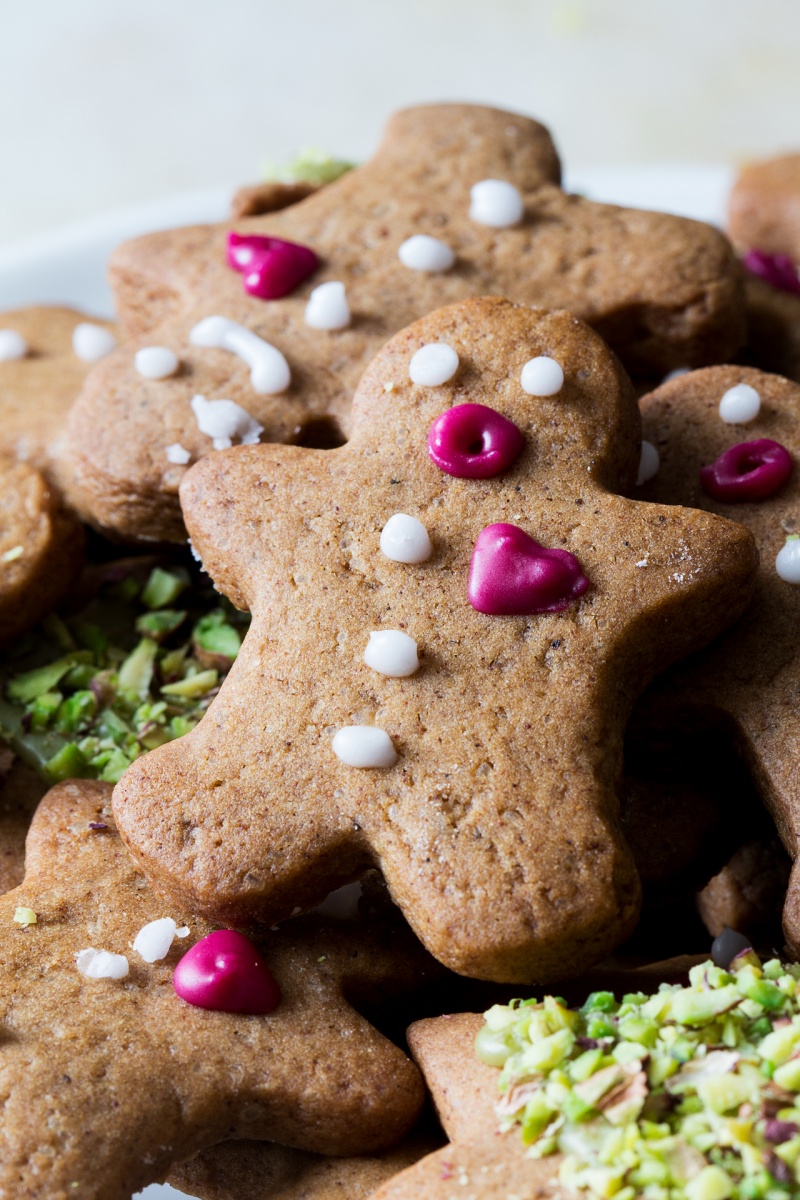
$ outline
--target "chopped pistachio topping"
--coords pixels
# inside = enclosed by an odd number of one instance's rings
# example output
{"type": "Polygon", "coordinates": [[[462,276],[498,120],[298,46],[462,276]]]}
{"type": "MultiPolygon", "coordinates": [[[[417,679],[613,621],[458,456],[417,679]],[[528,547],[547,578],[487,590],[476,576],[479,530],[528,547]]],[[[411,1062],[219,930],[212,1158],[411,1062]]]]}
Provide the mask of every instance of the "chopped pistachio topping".
{"type": "Polygon", "coordinates": [[[37,923],[37,915],[30,907],[18,906],[15,911],[13,919],[18,924],[26,928],[37,923]]]}
{"type": "Polygon", "coordinates": [[[690,970],[688,987],[664,984],[654,996],[634,992],[617,1001],[609,992],[593,993],[579,1011],[569,1010],[559,998],[519,1001],[490,1009],[476,1040],[476,1053],[481,1060],[500,1069],[498,1115],[503,1132],[518,1126],[532,1158],[563,1153],[559,1182],[570,1192],[617,1200],[780,1200],[800,1195],[800,967],[771,960],[762,964],[752,950],[739,953],[726,972],[709,961],[690,970]]]}
{"type": "Polygon", "coordinates": [[[300,182],[321,186],[334,181],[355,167],[356,163],[336,158],[318,149],[309,147],[302,150],[286,164],[280,165],[270,162],[265,165],[263,174],[266,181],[287,183],[300,182]]]}
{"type": "Polygon", "coordinates": [[[248,622],[207,585],[192,579],[184,567],[143,569],[133,560],[107,567],[108,579],[82,611],[64,618],[53,614],[0,665],[0,739],[5,740],[50,783],[72,778],[95,778],[114,783],[140,754],[186,733],[198,723],[236,657],[248,622]],[[173,607],[180,595],[181,609],[173,607]]]}

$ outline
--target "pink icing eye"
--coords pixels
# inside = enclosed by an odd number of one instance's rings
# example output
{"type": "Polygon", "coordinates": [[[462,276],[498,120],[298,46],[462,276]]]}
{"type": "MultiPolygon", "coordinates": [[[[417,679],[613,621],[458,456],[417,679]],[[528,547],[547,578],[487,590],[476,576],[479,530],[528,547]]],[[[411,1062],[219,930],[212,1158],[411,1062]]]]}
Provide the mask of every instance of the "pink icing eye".
{"type": "Polygon", "coordinates": [[[701,468],[700,479],[703,490],[711,497],[724,502],[741,502],[762,500],[774,494],[790,477],[793,467],[792,459],[788,451],[780,444],[769,439],[759,439],[736,445],[728,449],[712,464],[701,468]]]}
{"type": "Polygon", "coordinates": [[[800,277],[797,269],[789,256],[784,254],[771,254],[752,248],[743,258],[743,264],[748,272],[763,279],[774,287],[791,292],[800,293],[800,277]]]}
{"type": "Polygon", "coordinates": [[[428,451],[433,462],[443,471],[458,478],[481,479],[494,477],[512,465],[522,451],[525,441],[523,434],[514,423],[489,407],[480,404],[466,403],[448,409],[435,420],[428,435],[428,451]]]}
{"type": "Polygon", "coordinates": [[[477,611],[491,615],[532,615],[537,613],[562,611],[588,589],[590,581],[583,573],[578,559],[566,550],[543,547],[521,529],[508,523],[497,523],[484,528],[477,539],[471,562],[468,590],[469,601],[477,611]]]}
{"type": "Polygon", "coordinates": [[[276,299],[289,294],[317,269],[319,260],[315,252],[306,246],[276,238],[260,235],[241,235],[230,231],[227,243],[227,259],[230,266],[244,275],[244,287],[248,294],[264,299],[276,299]]]}
{"type": "Polygon", "coordinates": [[[217,1011],[251,1014],[265,1014],[274,1010],[281,1001],[280,988],[253,943],[241,933],[233,930],[221,930],[209,934],[194,945],[181,959],[175,969],[173,983],[176,994],[190,1005],[217,1011]]]}

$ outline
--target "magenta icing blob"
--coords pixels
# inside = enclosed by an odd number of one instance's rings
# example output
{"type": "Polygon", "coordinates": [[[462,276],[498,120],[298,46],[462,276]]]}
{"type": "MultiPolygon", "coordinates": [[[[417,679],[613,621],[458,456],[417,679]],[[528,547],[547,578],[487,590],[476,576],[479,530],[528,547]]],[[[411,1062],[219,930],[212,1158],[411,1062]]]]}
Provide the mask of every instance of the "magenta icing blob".
{"type": "Polygon", "coordinates": [[[435,420],[428,435],[428,449],[431,460],[443,471],[458,478],[481,479],[494,477],[509,467],[517,459],[525,444],[524,436],[516,424],[489,407],[473,403],[464,403],[448,409],[435,420]]]}
{"type": "Polygon", "coordinates": [[[708,495],[723,502],[741,502],[762,500],[774,494],[791,476],[793,465],[791,456],[784,446],[770,439],[759,439],[738,444],[723,452],[714,463],[701,468],[700,475],[701,486],[708,495]]]}
{"type": "Polygon", "coordinates": [[[791,292],[800,293],[800,279],[798,271],[790,257],[784,254],[771,254],[752,248],[743,258],[743,264],[748,272],[763,279],[774,287],[791,292]]]}
{"type": "Polygon", "coordinates": [[[538,613],[563,611],[588,588],[590,581],[583,573],[578,559],[567,550],[543,547],[520,528],[507,523],[497,523],[484,528],[477,539],[471,562],[468,590],[470,603],[477,611],[491,615],[532,615],[538,613]]]}
{"type": "Polygon", "coordinates": [[[181,959],[175,969],[173,981],[175,991],[179,997],[193,1006],[225,1012],[252,1014],[265,1014],[274,1010],[281,1001],[280,989],[269,969],[252,942],[242,934],[233,930],[221,930],[209,934],[194,945],[181,959]]]}
{"type": "Polygon", "coordinates": [[[227,243],[227,260],[230,266],[244,275],[244,286],[248,294],[264,299],[276,299],[289,294],[317,269],[319,260],[315,252],[304,245],[262,235],[241,235],[230,231],[227,243]]]}

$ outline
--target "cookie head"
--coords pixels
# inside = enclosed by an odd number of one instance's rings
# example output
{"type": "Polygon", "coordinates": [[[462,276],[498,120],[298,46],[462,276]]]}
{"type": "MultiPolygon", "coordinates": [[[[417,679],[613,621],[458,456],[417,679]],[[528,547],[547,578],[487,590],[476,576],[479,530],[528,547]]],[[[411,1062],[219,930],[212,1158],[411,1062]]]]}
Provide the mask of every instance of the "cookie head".
{"type": "Polygon", "coordinates": [[[484,298],[439,311],[396,336],[370,366],[355,398],[354,432],[349,445],[327,453],[282,447],[247,447],[205,460],[187,476],[181,492],[194,546],[219,587],[254,617],[233,672],[195,733],[142,759],[117,785],[115,807],[124,837],[158,886],[221,912],[281,913],[352,877],[369,864],[380,864],[394,896],[432,953],[459,972],[504,980],[569,976],[624,937],[637,917],[639,883],[619,831],[615,790],[624,720],[633,694],[649,673],[717,631],[746,598],[754,563],[750,535],[715,519],[627,500],[610,488],[633,489],[640,455],[637,411],[627,378],[596,334],[575,318],[484,298]],[[469,458],[492,453],[498,417],[519,431],[507,464],[486,478],[442,469],[430,452],[430,430],[462,405],[482,406],[484,423],[454,448],[469,458]],[[556,393],[534,396],[522,386],[524,365],[544,356],[561,365],[564,381],[556,393]],[[453,369],[443,382],[415,382],[409,367],[422,347],[447,346],[453,369]],[[392,665],[406,638],[416,643],[401,672],[392,665]],[[403,635],[375,657],[374,633],[403,635]]]}

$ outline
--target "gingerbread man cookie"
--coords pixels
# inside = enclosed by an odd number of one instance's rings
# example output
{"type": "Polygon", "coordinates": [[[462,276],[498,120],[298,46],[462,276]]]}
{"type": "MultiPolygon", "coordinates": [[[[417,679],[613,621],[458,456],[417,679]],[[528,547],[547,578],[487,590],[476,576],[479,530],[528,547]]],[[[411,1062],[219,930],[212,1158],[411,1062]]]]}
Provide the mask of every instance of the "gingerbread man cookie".
{"type": "Polygon", "coordinates": [[[597,327],[631,368],[659,375],[671,367],[725,360],[743,341],[743,304],[737,263],[724,237],[709,227],[675,217],[600,205],[560,190],[557,154],[545,129],[532,120],[488,108],[448,105],[405,110],[394,117],[373,160],[280,212],[224,225],[168,231],[131,241],[115,253],[110,268],[122,323],[134,340],[94,371],[70,417],[70,440],[83,512],[95,523],[121,536],[183,540],[177,492],[185,467],[223,442],[259,439],[324,447],[340,444],[351,429],[350,398],[360,376],[378,350],[395,332],[439,306],[483,294],[505,295],[524,303],[571,310],[597,327]],[[153,348],[171,351],[179,364],[169,376],[141,378],[136,355],[153,348]]]}
{"type": "Polygon", "coordinates": [[[372,864],[381,866],[394,898],[433,955],[460,973],[502,981],[566,978],[602,958],[632,930],[639,904],[637,875],[618,826],[616,793],[624,725],[633,696],[653,672],[715,635],[746,603],[756,561],[749,533],[700,513],[641,504],[608,491],[632,487],[639,466],[638,413],[627,380],[598,335],[568,313],[548,314],[492,298],[444,308],[397,335],[374,361],[356,394],[353,438],[346,447],[326,453],[291,447],[248,447],[208,457],[189,474],[181,492],[193,544],[218,587],[254,617],[237,662],[204,719],[190,736],[141,758],[118,783],[114,805],[121,832],[156,887],[218,916],[275,918],[314,901],[372,864]]]}
{"type": "Polygon", "coordinates": [[[373,932],[350,932],[339,922],[304,916],[252,942],[236,932],[215,932],[188,912],[172,909],[150,891],[121,843],[110,814],[110,785],[77,780],[52,789],[39,807],[28,838],[25,882],[0,900],[0,1005],[2,1117],[0,1121],[0,1195],[42,1198],[79,1195],[90,1200],[128,1200],[132,1192],[163,1177],[171,1165],[228,1136],[263,1137],[326,1154],[373,1151],[401,1138],[414,1121],[423,1100],[418,1073],[405,1056],[353,1010],[345,995],[369,1001],[424,978],[426,957],[403,929],[378,922],[373,932]]]}
{"type": "Polygon", "coordinates": [[[84,534],[79,522],[63,509],[60,498],[36,469],[26,463],[0,457],[0,643],[5,643],[33,626],[53,609],[83,566],[84,534]]]}
{"type": "MultiPolygon", "coordinates": [[[[666,706],[683,712],[690,707],[731,725],[759,792],[772,813],[787,851],[796,862],[800,827],[797,782],[800,729],[796,699],[800,678],[797,630],[800,619],[800,540],[800,479],[794,463],[800,450],[800,384],[744,367],[715,367],[680,377],[642,399],[645,438],[659,448],[661,469],[642,490],[651,500],[698,507],[738,520],[754,533],[761,557],[755,599],[746,614],[731,630],[693,662],[678,668],[649,696],[646,711],[662,718],[666,706]]],[[[795,952],[800,951],[800,878],[795,865],[784,915],[784,930],[795,952]]]]}

